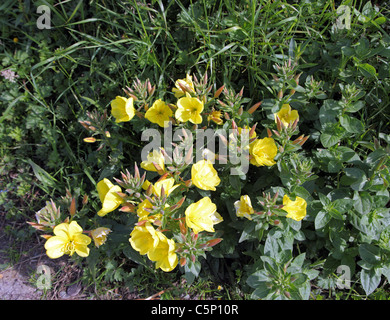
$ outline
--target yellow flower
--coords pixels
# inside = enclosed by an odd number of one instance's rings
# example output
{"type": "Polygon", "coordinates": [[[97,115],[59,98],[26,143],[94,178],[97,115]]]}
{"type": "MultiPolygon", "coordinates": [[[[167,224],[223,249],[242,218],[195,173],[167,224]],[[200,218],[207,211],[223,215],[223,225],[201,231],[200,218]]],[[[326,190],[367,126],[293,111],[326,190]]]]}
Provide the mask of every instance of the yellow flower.
{"type": "Polygon", "coordinates": [[[274,113],[275,119],[275,123],[276,121],[276,116],[278,116],[282,123],[287,127],[289,124],[289,123],[293,122],[297,119],[299,119],[298,111],[296,110],[292,110],[289,104],[283,104],[282,109],[281,107],[280,111],[275,114],[274,113]]]}
{"type": "Polygon", "coordinates": [[[135,114],[135,109],[133,103],[133,98],[127,98],[119,96],[117,96],[116,99],[111,102],[111,107],[112,107],[111,111],[112,115],[116,118],[115,122],[117,123],[130,121],[134,116],[135,114]]]}
{"type": "Polygon", "coordinates": [[[157,170],[153,163],[153,162],[157,164],[164,172],[165,170],[165,166],[164,157],[161,151],[159,150],[154,150],[147,155],[147,160],[141,162],[141,168],[145,169],[145,170],[157,172],[157,170]]]}
{"type": "Polygon", "coordinates": [[[239,217],[245,217],[250,220],[252,220],[252,218],[250,215],[254,213],[254,210],[251,203],[251,200],[248,195],[243,195],[239,200],[234,203],[234,206],[236,210],[236,215],[239,217]]]}
{"type": "Polygon", "coordinates": [[[295,201],[293,201],[286,195],[284,195],[283,200],[283,207],[282,209],[289,213],[285,216],[292,219],[298,221],[302,220],[306,215],[307,202],[302,198],[297,196],[295,201]]]}
{"type": "Polygon", "coordinates": [[[275,143],[274,139],[265,137],[267,138],[259,139],[255,140],[254,142],[250,144],[250,154],[252,157],[250,163],[257,166],[271,166],[275,164],[274,158],[277,154],[277,147],[275,143]]]}
{"type": "Polygon", "coordinates": [[[13,40],[14,43],[18,43],[19,39],[16,37],[14,37],[13,40]]]}
{"type": "Polygon", "coordinates": [[[76,221],[73,221],[69,223],[62,223],[56,226],[53,231],[55,235],[49,238],[46,242],[44,246],[47,254],[49,258],[54,259],[58,258],[65,254],[72,256],[75,252],[82,257],[87,257],[89,254],[89,249],[87,246],[91,243],[91,238],[86,235],[82,234],[83,230],[76,221]]]}
{"type": "Polygon", "coordinates": [[[213,232],[215,231],[213,227],[214,225],[223,221],[222,217],[216,212],[217,207],[211,200],[209,197],[205,197],[195,203],[191,203],[185,211],[186,221],[187,226],[193,229],[195,234],[204,230],[209,232],[213,232]]]}
{"type": "Polygon", "coordinates": [[[158,124],[161,127],[166,127],[169,125],[170,117],[172,117],[173,113],[172,111],[166,103],[160,99],[153,103],[152,107],[149,108],[145,114],[145,118],[149,120],[150,122],[158,124]]]}
{"type": "Polygon", "coordinates": [[[215,191],[216,189],[215,187],[219,185],[221,180],[220,179],[210,160],[200,160],[192,166],[191,173],[192,183],[200,189],[205,190],[210,190],[215,191]]]}
{"type": "Polygon", "coordinates": [[[157,232],[154,228],[150,223],[151,222],[147,222],[141,226],[135,226],[132,232],[131,232],[129,241],[132,247],[142,255],[146,254],[157,246],[160,240],[157,234],[157,232]]]}
{"type": "Polygon", "coordinates": [[[99,216],[103,216],[110,212],[114,211],[117,208],[123,203],[123,199],[116,193],[122,191],[120,187],[112,184],[108,179],[104,178],[104,179],[100,181],[97,185],[97,189],[99,196],[100,200],[102,203],[102,209],[97,213],[99,216]]]}
{"type": "Polygon", "coordinates": [[[91,231],[91,235],[94,241],[95,246],[98,247],[106,242],[107,238],[107,235],[111,232],[113,231],[108,228],[104,227],[100,227],[91,231]]]}
{"type": "Polygon", "coordinates": [[[159,239],[158,245],[148,252],[148,258],[151,260],[156,262],[156,269],[161,268],[163,271],[168,272],[172,271],[176,267],[178,263],[178,258],[176,252],[175,254],[176,247],[175,243],[172,239],[168,239],[162,232],[156,232],[159,239]]]}
{"type": "Polygon", "coordinates": [[[185,89],[186,87],[186,92],[190,92],[195,93],[194,87],[193,83],[192,78],[193,77],[188,74],[186,75],[186,79],[180,79],[175,82],[175,86],[177,87],[172,89],[172,91],[176,94],[174,94],[176,98],[179,98],[185,95],[185,90],[184,92],[180,85],[181,84],[185,89]]]}
{"type": "Polygon", "coordinates": [[[168,179],[161,180],[157,182],[153,185],[153,187],[152,191],[155,196],[160,197],[161,195],[162,186],[164,188],[164,192],[166,196],[169,196],[176,188],[180,186],[179,184],[174,185],[175,181],[174,178],[166,178],[168,179]]]}
{"type": "Polygon", "coordinates": [[[202,112],[204,108],[204,104],[197,98],[187,95],[186,97],[180,98],[177,102],[177,107],[178,107],[175,113],[175,118],[182,122],[186,122],[189,121],[194,124],[199,124],[202,122],[202,118],[201,113],[202,112]]]}
{"type": "Polygon", "coordinates": [[[207,119],[208,121],[212,121],[219,125],[221,125],[223,124],[223,120],[221,119],[222,115],[222,113],[223,112],[214,110],[208,115],[207,119]]]}

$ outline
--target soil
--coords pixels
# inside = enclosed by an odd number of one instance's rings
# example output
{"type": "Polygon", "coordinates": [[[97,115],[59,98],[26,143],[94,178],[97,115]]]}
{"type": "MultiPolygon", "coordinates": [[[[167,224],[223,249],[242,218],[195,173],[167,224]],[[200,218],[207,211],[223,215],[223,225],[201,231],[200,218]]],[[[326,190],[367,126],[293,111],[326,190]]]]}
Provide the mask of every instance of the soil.
{"type": "Polygon", "coordinates": [[[42,291],[32,284],[32,277],[38,266],[45,262],[42,260],[43,255],[38,253],[37,255],[33,254],[28,256],[23,255],[20,262],[13,264],[12,258],[10,254],[12,251],[11,247],[12,243],[4,234],[0,239],[0,300],[32,300],[41,299],[42,295],[42,291]]]}
{"type": "Polygon", "coordinates": [[[66,257],[54,260],[49,259],[46,254],[43,245],[45,240],[38,237],[30,239],[27,241],[18,241],[8,234],[10,232],[4,232],[6,226],[18,229],[17,223],[12,223],[6,222],[4,216],[0,215],[0,300],[25,300],[70,299],[85,298],[82,288],[77,278],[80,274],[79,270],[67,261],[66,257]],[[50,275],[50,281],[44,282],[45,274],[50,275]]]}

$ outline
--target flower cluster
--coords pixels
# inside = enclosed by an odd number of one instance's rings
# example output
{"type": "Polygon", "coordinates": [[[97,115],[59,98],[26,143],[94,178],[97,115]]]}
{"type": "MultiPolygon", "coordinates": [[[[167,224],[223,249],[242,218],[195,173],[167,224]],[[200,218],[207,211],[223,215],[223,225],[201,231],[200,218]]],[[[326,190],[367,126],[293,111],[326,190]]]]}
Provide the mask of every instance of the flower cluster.
{"type": "MultiPolygon", "coordinates": [[[[155,148],[149,152],[140,164],[140,169],[135,163],[133,175],[127,169],[119,178],[103,178],[96,185],[101,207],[96,214],[102,219],[108,214],[115,219],[115,211],[132,216],[136,222],[129,230],[128,244],[142,256],[146,256],[158,268],[166,272],[172,271],[179,265],[186,270],[199,269],[199,258],[222,240],[220,236],[223,232],[215,226],[225,220],[223,212],[219,212],[217,207],[219,191],[229,179],[227,169],[238,165],[232,160],[240,153],[254,168],[265,167],[271,168],[287,153],[295,150],[305,142],[307,137],[302,136],[291,142],[291,137],[298,132],[297,126],[299,119],[298,111],[291,109],[290,104],[284,104],[274,116],[276,128],[265,127],[267,136],[262,135],[257,124],[251,124],[252,115],[262,103],[256,104],[244,111],[243,89],[238,94],[222,86],[212,94],[213,85],[208,85],[207,74],[200,80],[188,74],[186,78],[177,80],[173,89],[174,103],[153,98],[155,88],[148,82],[135,81],[133,88],[125,88],[126,97],[118,96],[111,102],[111,114],[116,124],[130,122],[135,117],[161,130],[173,126],[182,131],[182,143],[155,148]],[[200,146],[192,141],[188,142],[188,134],[192,134],[200,126],[205,128],[230,130],[228,136],[221,136],[220,144],[230,151],[228,155],[208,149],[204,143],[196,153],[202,155],[201,159],[195,157],[192,151],[200,146]],[[183,149],[188,151],[181,155],[183,149]]],[[[57,258],[65,254],[86,257],[89,253],[88,246],[93,238],[96,248],[102,246],[109,238],[110,228],[99,226],[91,231],[84,231],[74,219],[75,209],[73,203],[70,220],[60,221],[59,214],[54,208],[45,210],[52,213],[46,225],[31,223],[34,227],[52,231],[54,236],[47,235],[45,247],[50,258],[57,258]]],[[[279,225],[282,217],[299,221],[306,216],[306,201],[292,192],[280,200],[278,194],[259,197],[257,203],[248,195],[243,195],[233,204],[237,217],[257,221],[265,218],[268,224],[279,225]]],[[[79,122],[88,130],[103,135],[103,145],[109,145],[111,136],[107,129],[108,119],[107,112],[102,116],[90,113],[89,120],[79,122]]],[[[93,136],[84,141],[92,143],[98,140],[93,136]]],[[[240,178],[245,180],[245,173],[240,171],[240,178]]]]}

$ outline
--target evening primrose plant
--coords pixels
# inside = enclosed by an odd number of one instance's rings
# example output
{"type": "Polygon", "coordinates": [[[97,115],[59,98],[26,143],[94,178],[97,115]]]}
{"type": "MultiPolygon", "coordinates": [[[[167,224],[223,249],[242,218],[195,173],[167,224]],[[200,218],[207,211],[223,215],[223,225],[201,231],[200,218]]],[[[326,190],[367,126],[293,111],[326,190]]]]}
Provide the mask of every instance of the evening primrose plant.
{"type": "MultiPolygon", "coordinates": [[[[177,268],[181,269],[188,282],[192,282],[200,273],[203,259],[207,259],[207,253],[227,237],[234,239],[238,230],[222,227],[232,219],[221,213],[218,207],[226,180],[233,179],[235,183],[244,184],[253,167],[273,168],[283,153],[298,149],[307,140],[302,136],[291,143],[291,137],[297,133],[298,113],[287,104],[283,104],[279,112],[275,113],[274,129],[262,128],[268,136],[260,137],[258,133],[261,126],[253,121],[253,114],[260,107],[261,103],[243,109],[249,100],[243,97],[243,89],[238,94],[224,86],[217,88],[208,82],[207,73],[199,79],[194,75],[187,74],[185,78],[177,80],[167,100],[153,98],[157,88],[148,81],[142,82],[137,79],[132,87],[123,89],[127,96],[116,96],[111,103],[111,114],[114,125],[130,125],[135,117],[153,130],[153,146],[140,163],[134,165],[133,174],[126,169],[119,177],[107,177],[97,182],[96,188],[100,204],[99,210],[88,221],[98,227],[86,232],[74,221],[52,221],[51,226],[54,236],[46,235],[47,241],[45,245],[49,257],[56,258],[64,254],[76,253],[81,257],[88,257],[91,238],[98,250],[104,250],[105,242],[114,236],[115,230],[100,224],[106,218],[122,221],[127,225],[127,243],[122,243],[129,258],[139,262],[145,259],[164,272],[171,272],[177,268]],[[167,139],[174,127],[176,139],[167,143],[167,139]]],[[[256,230],[266,232],[270,226],[282,226],[288,220],[301,221],[306,215],[306,200],[296,195],[291,199],[287,190],[282,199],[276,193],[272,200],[269,195],[252,206],[252,199],[247,195],[242,195],[232,206],[236,218],[245,218],[256,226],[256,230]]],[[[89,119],[80,123],[95,136],[101,134],[103,138],[94,140],[107,141],[106,146],[110,147],[111,134],[106,121],[107,115],[100,117],[105,123],[98,125],[99,115],[90,114],[89,119]]],[[[238,242],[245,240],[242,235],[238,242]]],[[[92,139],[85,142],[95,143],[92,139]]]]}

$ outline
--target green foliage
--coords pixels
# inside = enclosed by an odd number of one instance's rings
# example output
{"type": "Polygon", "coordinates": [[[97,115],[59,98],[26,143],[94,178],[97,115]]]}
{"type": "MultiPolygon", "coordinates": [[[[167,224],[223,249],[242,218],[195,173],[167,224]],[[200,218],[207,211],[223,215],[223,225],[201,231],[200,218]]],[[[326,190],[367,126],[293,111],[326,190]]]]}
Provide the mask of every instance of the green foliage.
{"type": "MultiPolygon", "coordinates": [[[[257,124],[256,135],[262,138],[271,133],[281,147],[272,167],[251,167],[248,176],[226,176],[229,167],[217,167],[223,182],[214,195],[218,210],[225,220],[217,228],[224,240],[197,261],[188,263],[181,271],[188,282],[211,278],[238,286],[253,299],[368,298],[381,299],[390,278],[390,211],[389,207],[390,123],[389,6],[355,1],[212,1],[93,1],[88,5],[82,1],[17,2],[10,0],[1,5],[1,71],[10,70],[18,74],[13,83],[0,75],[0,209],[11,217],[28,219],[51,198],[57,198],[70,189],[74,198],[89,194],[89,202],[76,215],[82,225],[106,226],[113,230],[102,248],[93,248],[86,260],[75,260],[84,264],[86,281],[95,282],[122,283],[130,288],[142,287],[144,282],[167,286],[181,276],[181,272],[168,274],[153,270],[150,261],[129,246],[128,237],[136,221],[134,216],[118,214],[96,219],[100,205],[95,184],[104,178],[116,177],[139,161],[141,148],[140,135],[151,123],[137,118],[126,124],[115,124],[110,112],[110,101],[138,82],[145,83],[148,78],[155,89],[153,99],[142,101],[150,106],[158,98],[174,101],[171,90],[175,80],[184,78],[186,73],[207,76],[213,93],[224,84],[228,90],[220,98],[233,99],[242,88],[242,99],[230,105],[214,104],[233,117],[240,126],[257,124]],[[285,195],[304,198],[308,204],[306,217],[300,222],[285,217],[281,199],[285,195]],[[279,130],[273,116],[286,103],[299,112],[299,122],[290,132],[279,130]],[[251,220],[236,216],[234,204],[243,195],[249,195],[256,212],[264,212],[251,220]],[[38,29],[36,8],[41,3],[51,8],[51,29],[38,29]],[[340,266],[347,266],[352,287],[340,285],[340,266]],[[257,101],[263,101],[254,113],[247,112],[257,101]],[[89,144],[82,140],[92,136],[97,142],[89,144]]],[[[211,194],[192,190],[186,200],[186,207],[197,197],[211,194]]],[[[68,198],[62,205],[63,214],[69,206],[68,198]]]]}

